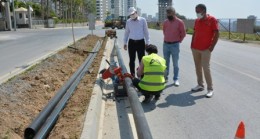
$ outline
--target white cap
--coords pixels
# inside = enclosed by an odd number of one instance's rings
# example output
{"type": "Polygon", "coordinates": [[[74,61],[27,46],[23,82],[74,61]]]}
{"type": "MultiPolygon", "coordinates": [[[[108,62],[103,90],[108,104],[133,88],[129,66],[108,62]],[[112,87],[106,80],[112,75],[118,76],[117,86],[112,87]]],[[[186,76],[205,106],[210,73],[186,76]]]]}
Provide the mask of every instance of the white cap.
{"type": "Polygon", "coordinates": [[[128,10],[128,15],[130,15],[134,13],[135,11],[136,13],[136,9],[134,7],[130,7],[128,10]]]}

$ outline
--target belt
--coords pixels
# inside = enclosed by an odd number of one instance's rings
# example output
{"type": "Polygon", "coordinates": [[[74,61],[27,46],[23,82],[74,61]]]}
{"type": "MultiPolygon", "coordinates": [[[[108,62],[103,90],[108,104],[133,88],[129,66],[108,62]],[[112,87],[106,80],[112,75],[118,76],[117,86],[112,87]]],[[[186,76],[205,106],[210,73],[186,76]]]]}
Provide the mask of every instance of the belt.
{"type": "Polygon", "coordinates": [[[170,42],[164,41],[164,43],[168,44],[172,44],[179,43],[179,41],[170,42]]]}
{"type": "Polygon", "coordinates": [[[130,41],[137,42],[144,41],[144,39],[137,40],[129,39],[130,41]]]}

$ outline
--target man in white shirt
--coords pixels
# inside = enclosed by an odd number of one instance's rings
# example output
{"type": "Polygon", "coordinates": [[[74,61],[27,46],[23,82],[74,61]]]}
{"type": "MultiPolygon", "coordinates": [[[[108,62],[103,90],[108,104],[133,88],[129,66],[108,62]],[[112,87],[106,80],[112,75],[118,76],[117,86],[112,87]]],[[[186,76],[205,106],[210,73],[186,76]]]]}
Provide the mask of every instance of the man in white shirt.
{"type": "Polygon", "coordinates": [[[126,50],[128,49],[129,56],[130,62],[129,61],[130,72],[132,76],[135,76],[135,66],[136,52],[140,63],[142,58],[145,54],[145,47],[149,45],[150,41],[146,19],[143,18],[138,16],[137,11],[134,7],[130,7],[128,11],[128,14],[130,17],[127,21],[126,23],[124,41],[124,49],[126,50]]]}

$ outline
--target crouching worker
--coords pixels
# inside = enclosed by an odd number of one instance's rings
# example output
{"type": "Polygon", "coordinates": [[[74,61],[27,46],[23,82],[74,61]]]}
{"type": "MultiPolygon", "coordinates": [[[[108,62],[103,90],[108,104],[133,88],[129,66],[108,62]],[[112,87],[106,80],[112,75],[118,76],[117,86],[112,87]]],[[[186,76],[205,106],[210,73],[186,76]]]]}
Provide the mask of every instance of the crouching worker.
{"type": "Polygon", "coordinates": [[[158,51],[156,46],[154,45],[150,45],[146,47],[146,52],[149,54],[145,56],[144,55],[137,70],[137,75],[139,78],[140,79],[134,78],[133,81],[133,85],[145,96],[145,100],[144,98],[143,103],[149,103],[153,97],[153,95],[155,100],[159,100],[160,96],[160,94],[163,90],[165,87],[165,82],[164,73],[166,68],[166,64],[165,59],[157,55],[158,51]]]}

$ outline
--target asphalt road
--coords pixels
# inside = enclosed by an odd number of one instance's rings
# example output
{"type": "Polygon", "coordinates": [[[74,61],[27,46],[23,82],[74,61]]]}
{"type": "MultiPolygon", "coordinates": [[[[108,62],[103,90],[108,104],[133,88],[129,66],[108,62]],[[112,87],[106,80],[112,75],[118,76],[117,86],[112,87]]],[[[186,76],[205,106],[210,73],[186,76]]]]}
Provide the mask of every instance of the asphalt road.
{"type": "MultiPolygon", "coordinates": [[[[215,94],[214,94],[213,98],[205,98],[205,91],[194,93],[190,91],[191,88],[196,86],[196,79],[194,63],[190,47],[191,37],[189,34],[181,44],[180,61],[180,86],[176,87],[172,85],[173,81],[171,80],[173,76],[171,72],[166,88],[160,100],[147,105],[142,105],[154,139],[227,139],[234,138],[238,126],[241,121],[245,122],[246,138],[255,139],[260,138],[260,54],[260,46],[258,45],[245,43],[237,43],[224,40],[219,40],[212,54],[211,64],[211,68],[215,94]]],[[[163,56],[162,53],[162,48],[163,36],[162,31],[154,30],[149,30],[151,39],[151,43],[159,47],[159,55],[163,56]]],[[[119,47],[123,48],[123,30],[117,30],[119,47]]],[[[121,50],[124,57],[125,64],[128,69],[128,64],[129,60],[127,52],[122,49],[121,50]]],[[[171,63],[170,71],[172,71],[172,65],[171,63]]]]}
{"type": "MultiPolygon", "coordinates": [[[[8,31],[0,32],[0,81],[2,76],[4,77],[14,73],[27,67],[31,64],[36,60],[40,59],[47,56],[47,55],[65,47],[73,43],[72,30],[71,28],[56,28],[52,29],[19,29],[15,32],[16,31],[8,31]]],[[[74,32],[76,40],[86,36],[92,32],[87,27],[75,27],[74,32]]],[[[101,27],[96,27],[97,29],[93,31],[95,35],[103,36],[105,35],[103,30],[101,30],[101,27]]]]}

